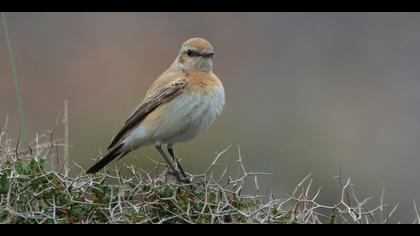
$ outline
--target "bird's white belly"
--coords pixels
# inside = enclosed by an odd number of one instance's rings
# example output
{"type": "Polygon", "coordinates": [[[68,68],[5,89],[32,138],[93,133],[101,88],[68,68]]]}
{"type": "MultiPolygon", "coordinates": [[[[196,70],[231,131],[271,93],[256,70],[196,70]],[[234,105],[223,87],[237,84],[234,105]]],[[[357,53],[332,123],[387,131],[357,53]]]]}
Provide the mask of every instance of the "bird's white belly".
{"type": "Polygon", "coordinates": [[[196,136],[210,127],[223,108],[224,102],[224,95],[223,90],[215,90],[209,93],[197,92],[193,94],[182,94],[174,100],[165,116],[160,120],[155,128],[154,137],[155,142],[168,143],[175,143],[187,141],[196,136]]]}
{"type": "Polygon", "coordinates": [[[207,92],[202,91],[191,93],[184,93],[177,97],[169,103],[167,112],[158,119],[155,124],[148,127],[141,123],[125,140],[125,149],[135,149],[142,146],[159,143],[163,144],[184,142],[189,140],[209,128],[216,118],[222,111],[225,101],[225,96],[223,87],[219,87],[207,92]]]}

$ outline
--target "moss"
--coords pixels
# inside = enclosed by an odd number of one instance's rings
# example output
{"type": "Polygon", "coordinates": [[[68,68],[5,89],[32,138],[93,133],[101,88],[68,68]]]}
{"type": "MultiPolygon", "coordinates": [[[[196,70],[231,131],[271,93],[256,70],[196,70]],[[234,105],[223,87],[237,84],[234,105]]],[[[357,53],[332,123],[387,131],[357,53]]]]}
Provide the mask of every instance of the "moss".
{"type": "Polygon", "coordinates": [[[0,194],[4,194],[3,195],[8,193],[10,182],[8,177],[10,176],[11,172],[11,170],[7,170],[0,174],[0,194]]]}

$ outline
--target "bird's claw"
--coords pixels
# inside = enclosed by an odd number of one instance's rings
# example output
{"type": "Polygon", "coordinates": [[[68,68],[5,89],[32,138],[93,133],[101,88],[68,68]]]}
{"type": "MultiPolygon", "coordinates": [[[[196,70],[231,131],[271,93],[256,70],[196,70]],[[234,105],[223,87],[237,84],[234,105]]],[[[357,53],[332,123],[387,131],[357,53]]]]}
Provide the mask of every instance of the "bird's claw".
{"type": "Polygon", "coordinates": [[[175,172],[171,170],[168,170],[167,173],[169,175],[176,177],[176,180],[177,178],[178,182],[181,182],[187,184],[192,184],[191,180],[187,178],[182,178],[180,177],[178,172],[175,172]]]}

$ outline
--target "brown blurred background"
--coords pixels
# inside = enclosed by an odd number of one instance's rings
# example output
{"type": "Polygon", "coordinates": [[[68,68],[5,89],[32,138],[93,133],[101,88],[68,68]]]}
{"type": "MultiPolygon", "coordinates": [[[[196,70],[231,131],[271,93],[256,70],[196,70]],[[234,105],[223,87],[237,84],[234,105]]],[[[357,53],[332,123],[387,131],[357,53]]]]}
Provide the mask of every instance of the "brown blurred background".
{"type": "MultiPolygon", "coordinates": [[[[227,96],[225,111],[209,131],[190,142],[178,145],[177,150],[188,172],[198,173],[204,170],[218,153],[232,143],[232,148],[224,155],[225,162],[237,159],[237,145],[241,147],[242,156],[249,170],[271,172],[272,176],[261,177],[260,184],[264,193],[271,190],[279,197],[288,192],[309,172],[313,173],[315,186],[322,186],[321,200],[326,202],[337,196],[339,188],[333,177],[338,174],[340,165],[345,178],[350,176],[361,199],[372,195],[375,204],[385,187],[385,201],[392,204],[401,203],[396,220],[409,221],[414,220],[413,200],[420,204],[419,174],[420,128],[420,14],[416,13],[6,13],[24,102],[29,137],[51,128],[66,99],[69,101],[70,123],[71,158],[87,168],[106,146],[130,113],[142,99],[148,87],[160,73],[172,63],[182,42],[195,35],[209,39],[216,51],[215,72],[223,81],[227,96]]],[[[9,115],[9,135],[17,137],[19,122],[18,110],[3,31],[0,38],[0,123],[9,115]]],[[[159,154],[151,147],[139,150],[124,160],[136,160],[144,169],[153,166],[146,156],[159,160],[159,154]]]]}

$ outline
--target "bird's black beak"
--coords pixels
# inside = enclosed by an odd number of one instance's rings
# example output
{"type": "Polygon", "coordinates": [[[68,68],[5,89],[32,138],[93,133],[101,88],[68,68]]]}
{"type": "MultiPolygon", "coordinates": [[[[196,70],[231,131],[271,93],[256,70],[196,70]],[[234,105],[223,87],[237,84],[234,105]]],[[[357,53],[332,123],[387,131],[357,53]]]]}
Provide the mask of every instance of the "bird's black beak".
{"type": "Polygon", "coordinates": [[[206,58],[209,58],[213,57],[215,53],[213,52],[204,52],[199,55],[206,58]]]}

